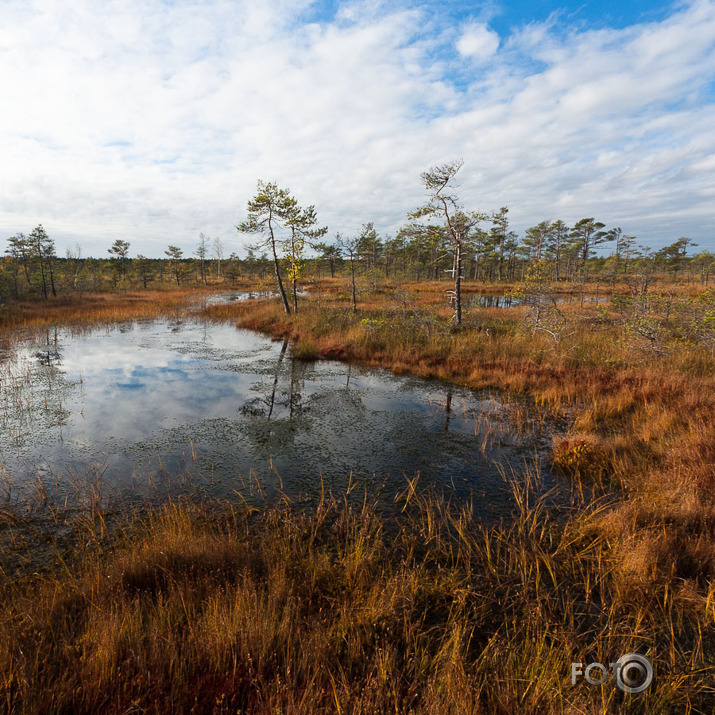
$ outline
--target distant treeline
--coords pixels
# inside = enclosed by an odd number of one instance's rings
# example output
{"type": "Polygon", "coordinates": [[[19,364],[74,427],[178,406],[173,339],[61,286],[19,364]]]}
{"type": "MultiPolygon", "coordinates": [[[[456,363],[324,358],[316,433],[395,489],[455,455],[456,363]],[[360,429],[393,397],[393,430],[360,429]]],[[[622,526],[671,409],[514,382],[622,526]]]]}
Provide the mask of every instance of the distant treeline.
{"type": "MultiPolygon", "coordinates": [[[[618,281],[632,273],[656,271],[670,275],[675,282],[682,279],[707,285],[715,269],[715,254],[705,250],[692,254],[694,243],[684,236],[658,251],[651,250],[617,228],[607,229],[604,224],[587,217],[570,227],[562,221],[544,221],[528,229],[522,237],[508,228],[508,210],[504,207],[470,229],[461,247],[462,280],[486,282],[519,282],[536,263],[555,281],[576,282],[585,280],[618,281]]],[[[4,260],[0,262],[0,299],[4,301],[34,297],[43,299],[86,291],[149,288],[163,284],[186,285],[221,281],[230,286],[244,279],[269,279],[275,272],[274,260],[269,251],[249,247],[245,259],[233,252],[226,256],[222,241],[199,235],[194,253],[187,257],[180,247],[169,245],[162,260],[132,253],[131,243],[119,239],[107,248],[107,258],[83,257],[79,247],[58,257],[53,240],[40,224],[28,235],[20,233],[8,239],[4,260]]],[[[453,242],[442,226],[405,225],[394,237],[379,235],[372,223],[364,224],[359,235],[347,240],[337,236],[335,242],[311,242],[312,255],[301,257],[300,273],[303,278],[348,275],[351,269],[375,283],[380,278],[403,280],[453,280],[455,265],[453,242]]],[[[278,256],[279,263],[290,273],[291,256],[278,256]]]]}

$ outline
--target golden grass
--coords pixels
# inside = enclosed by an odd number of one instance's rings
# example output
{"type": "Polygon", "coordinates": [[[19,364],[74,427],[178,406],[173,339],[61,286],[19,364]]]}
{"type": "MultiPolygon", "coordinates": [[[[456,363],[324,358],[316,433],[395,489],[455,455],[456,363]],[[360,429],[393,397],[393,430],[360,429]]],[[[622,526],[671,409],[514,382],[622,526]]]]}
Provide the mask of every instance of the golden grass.
{"type": "Polygon", "coordinates": [[[648,546],[635,545],[626,561],[611,549],[600,525],[605,508],[592,505],[565,517],[554,514],[521,478],[512,484],[518,509],[515,519],[489,527],[476,522],[467,506],[456,507],[409,484],[392,512],[380,515],[367,501],[326,498],[310,512],[297,512],[289,506],[252,510],[224,502],[203,504],[172,502],[124,525],[108,551],[90,551],[59,578],[52,574],[5,583],[0,621],[0,701],[7,712],[202,713],[467,713],[658,712],[692,708],[701,712],[713,694],[707,652],[714,644],[706,625],[713,599],[692,589],[651,588],[648,546]],[[658,677],[646,694],[626,697],[615,688],[570,683],[570,662],[608,659],[633,650],[648,653],[658,677]]]}
{"type": "MultiPolygon", "coordinates": [[[[225,285],[208,285],[172,286],[168,284],[158,289],[124,291],[116,293],[87,293],[56,298],[45,301],[19,301],[4,306],[0,312],[0,331],[6,334],[19,327],[28,326],[63,325],[89,325],[99,323],[109,323],[151,318],[186,311],[188,302],[219,290],[234,290],[225,285]]],[[[251,282],[237,283],[237,289],[253,287],[251,282]]]]}
{"type": "MultiPolygon", "coordinates": [[[[297,512],[288,506],[255,511],[226,503],[172,504],[145,512],[118,528],[107,528],[103,513],[93,510],[76,529],[77,556],[63,541],[58,567],[4,582],[5,611],[0,616],[0,706],[9,712],[488,713],[580,713],[711,712],[715,703],[712,661],[715,645],[715,381],[711,355],[696,345],[679,344],[660,357],[630,347],[616,321],[603,320],[596,306],[564,305],[573,329],[558,344],[524,326],[521,310],[468,310],[463,329],[451,329],[441,284],[363,286],[354,315],[345,282],[327,279],[314,283],[297,316],[286,317],[275,300],[205,306],[198,314],[292,338],[295,357],[354,360],[474,387],[495,387],[531,394],[542,416],[564,426],[553,444],[553,463],[574,486],[574,508],[556,509],[534,495],[538,475],[512,475],[516,516],[499,524],[479,524],[466,506],[455,507],[409,486],[395,510],[380,514],[366,502],[326,499],[311,512],[297,512]],[[609,662],[626,652],[644,652],[654,664],[655,681],[645,694],[629,698],[612,686],[570,685],[570,662],[609,662]]],[[[32,553],[31,522],[16,510],[7,510],[1,531],[7,554],[32,553]]],[[[63,513],[53,513],[52,522],[63,524],[63,513]]]]}

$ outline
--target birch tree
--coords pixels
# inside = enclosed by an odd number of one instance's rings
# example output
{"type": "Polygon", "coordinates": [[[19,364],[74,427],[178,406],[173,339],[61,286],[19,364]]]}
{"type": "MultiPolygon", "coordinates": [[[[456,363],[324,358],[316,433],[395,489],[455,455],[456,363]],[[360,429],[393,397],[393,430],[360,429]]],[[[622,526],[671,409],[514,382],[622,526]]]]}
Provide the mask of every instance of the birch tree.
{"type": "Polygon", "coordinates": [[[337,233],[336,236],[336,244],[341,251],[348,255],[349,259],[351,274],[352,298],[353,313],[357,313],[356,293],[355,270],[355,260],[360,242],[360,237],[344,237],[337,233]]]}
{"type": "Polygon", "coordinates": [[[222,241],[218,236],[213,239],[213,255],[216,260],[217,264],[217,278],[220,279],[221,277],[221,262],[223,258],[224,253],[224,249],[222,241]]]}
{"type": "Polygon", "coordinates": [[[283,243],[283,248],[289,263],[289,277],[291,283],[294,314],[298,312],[297,283],[304,267],[304,254],[306,241],[314,248],[318,239],[325,235],[328,227],[316,228],[317,217],[314,205],[302,209],[293,198],[287,212],[286,225],[290,231],[288,238],[283,243]]]}
{"type": "Polygon", "coordinates": [[[201,281],[205,284],[207,284],[206,258],[207,260],[209,239],[204,233],[199,233],[199,239],[195,253],[200,262],[200,267],[201,281]]]}

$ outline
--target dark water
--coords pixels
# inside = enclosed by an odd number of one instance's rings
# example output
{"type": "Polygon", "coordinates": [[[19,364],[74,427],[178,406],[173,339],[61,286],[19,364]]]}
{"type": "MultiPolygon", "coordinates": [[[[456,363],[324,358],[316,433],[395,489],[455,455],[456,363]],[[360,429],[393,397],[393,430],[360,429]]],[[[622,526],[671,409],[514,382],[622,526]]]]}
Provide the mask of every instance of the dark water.
{"type": "MultiPolygon", "coordinates": [[[[507,294],[479,294],[467,296],[466,301],[466,307],[491,308],[510,308],[519,306],[524,304],[524,299],[507,294]]],[[[607,295],[584,294],[583,301],[586,304],[599,303],[607,303],[611,298],[607,295]]],[[[572,303],[581,302],[581,296],[578,294],[571,294],[567,295],[558,295],[554,298],[556,303],[572,303]]]]}
{"type": "Polygon", "coordinates": [[[477,295],[468,296],[466,303],[467,307],[498,308],[506,308],[515,307],[523,303],[520,299],[509,295],[501,294],[481,294],[477,295]]]}
{"type": "Polygon", "coordinates": [[[49,330],[19,344],[0,365],[1,390],[0,457],[8,480],[21,483],[40,474],[44,480],[71,481],[94,474],[114,484],[168,483],[186,479],[219,496],[258,482],[269,492],[279,487],[295,498],[312,499],[324,488],[342,492],[355,481],[376,486],[389,496],[406,487],[405,478],[420,474],[421,484],[442,485],[476,501],[484,512],[499,512],[506,502],[504,479],[496,465],[518,472],[538,461],[549,439],[545,429],[513,424],[519,404],[499,401],[501,396],[458,388],[442,383],[329,361],[308,362],[292,361],[288,345],[230,325],[189,320],[140,322],[85,331],[49,330]]]}

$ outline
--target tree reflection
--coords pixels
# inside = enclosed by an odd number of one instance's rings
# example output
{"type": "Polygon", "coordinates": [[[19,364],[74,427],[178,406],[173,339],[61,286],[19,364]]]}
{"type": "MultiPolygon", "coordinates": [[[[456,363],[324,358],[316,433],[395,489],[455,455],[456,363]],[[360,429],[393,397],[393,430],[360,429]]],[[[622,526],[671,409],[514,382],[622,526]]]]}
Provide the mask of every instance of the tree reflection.
{"type": "Polygon", "coordinates": [[[56,327],[51,330],[48,327],[44,332],[44,345],[42,350],[37,350],[34,354],[40,364],[49,367],[59,367],[62,362],[62,350],[59,344],[59,332],[56,327]]]}
{"type": "Polygon", "coordinates": [[[274,373],[274,378],[269,403],[268,419],[271,418],[275,404],[276,393],[278,385],[281,365],[284,359],[288,345],[288,339],[286,338],[283,342],[280,353],[277,360],[274,373]]]}
{"type": "Polygon", "coordinates": [[[451,412],[451,408],[453,393],[453,387],[450,385],[447,390],[445,410],[445,415],[444,432],[449,432],[449,427],[451,412]]]}

